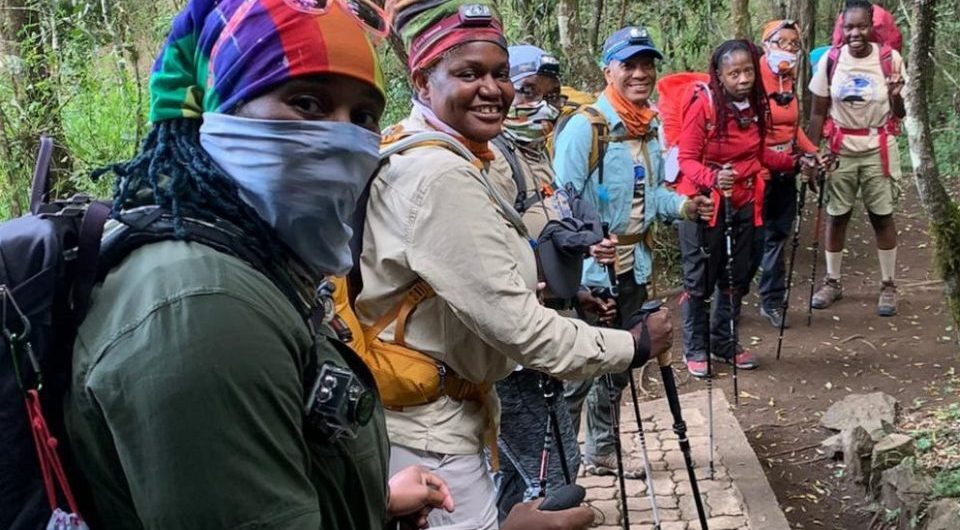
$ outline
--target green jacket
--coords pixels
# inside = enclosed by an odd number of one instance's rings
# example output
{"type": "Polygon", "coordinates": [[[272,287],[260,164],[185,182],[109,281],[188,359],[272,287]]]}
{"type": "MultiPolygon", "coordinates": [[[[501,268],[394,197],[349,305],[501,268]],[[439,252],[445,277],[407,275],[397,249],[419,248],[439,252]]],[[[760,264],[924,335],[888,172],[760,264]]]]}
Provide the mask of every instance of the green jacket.
{"type": "MultiPolygon", "coordinates": [[[[331,442],[309,439],[303,433],[304,384],[302,371],[313,341],[304,320],[271,281],[242,261],[199,244],[173,241],[151,244],[132,253],[93,293],[91,307],[75,343],[71,391],[66,400],[66,419],[71,446],[88,481],[104,528],[187,529],[263,528],[276,529],[382,529],[386,523],[387,483],[389,449],[382,409],[378,407],[373,418],[356,440],[331,442]]],[[[341,347],[321,336],[322,358],[346,367],[341,347]]]]}

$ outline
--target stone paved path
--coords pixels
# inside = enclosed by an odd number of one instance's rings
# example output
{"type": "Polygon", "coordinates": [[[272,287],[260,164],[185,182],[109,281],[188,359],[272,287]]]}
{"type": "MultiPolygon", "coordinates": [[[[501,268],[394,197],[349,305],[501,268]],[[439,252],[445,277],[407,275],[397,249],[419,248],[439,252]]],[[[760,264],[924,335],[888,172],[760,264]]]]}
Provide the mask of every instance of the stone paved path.
{"type": "MultiPolygon", "coordinates": [[[[709,465],[706,391],[680,396],[700,490],[711,530],[749,529],[754,530],[785,530],[789,528],[756,458],[732,414],[722,392],[714,390],[715,436],[719,450],[714,453],[715,472],[712,481],[709,476],[709,465]]],[[[700,526],[682,453],[672,428],[673,422],[665,399],[641,403],[641,415],[653,476],[653,486],[663,530],[700,530],[700,526]]],[[[597,527],[613,530],[622,526],[619,486],[616,477],[584,475],[581,466],[581,475],[577,482],[587,489],[586,501],[597,511],[597,527]]],[[[645,480],[626,480],[626,487],[631,529],[653,529],[653,514],[645,480]]],[[[628,403],[621,408],[622,427],[621,438],[626,458],[640,468],[643,462],[633,405],[628,403]]],[[[581,428],[581,443],[585,427],[581,428]]]]}

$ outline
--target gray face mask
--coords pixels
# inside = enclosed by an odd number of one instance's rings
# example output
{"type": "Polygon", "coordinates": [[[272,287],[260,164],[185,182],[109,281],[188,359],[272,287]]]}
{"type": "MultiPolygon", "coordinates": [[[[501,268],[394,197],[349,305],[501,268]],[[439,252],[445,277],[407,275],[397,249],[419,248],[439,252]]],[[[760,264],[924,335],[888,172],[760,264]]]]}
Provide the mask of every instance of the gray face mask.
{"type": "Polygon", "coordinates": [[[348,243],[354,232],[350,222],[359,198],[378,164],[380,135],[352,124],[326,121],[266,120],[244,118],[216,113],[205,113],[200,131],[201,144],[209,155],[238,186],[240,197],[252,207],[266,223],[273,227],[283,242],[318,274],[345,275],[353,265],[348,243]]]}

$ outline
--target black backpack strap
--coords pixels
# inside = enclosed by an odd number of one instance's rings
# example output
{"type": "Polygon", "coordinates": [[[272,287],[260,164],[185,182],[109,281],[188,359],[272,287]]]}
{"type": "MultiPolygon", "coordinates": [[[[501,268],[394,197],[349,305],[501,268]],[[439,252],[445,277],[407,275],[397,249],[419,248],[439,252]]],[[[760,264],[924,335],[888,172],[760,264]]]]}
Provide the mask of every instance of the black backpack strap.
{"type": "Polygon", "coordinates": [[[517,187],[517,194],[514,201],[514,207],[519,213],[523,213],[531,206],[541,200],[539,193],[535,189],[533,195],[528,197],[525,174],[514,149],[506,137],[501,134],[494,138],[492,142],[503,155],[511,169],[513,179],[517,187]]]}
{"type": "Polygon", "coordinates": [[[73,291],[73,302],[75,321],[79,325],[87,311],[93,287],[98,281],[99,258],[104,227],[111,213],[110,203],[95,201],[90,203],[83,217],[78,236],[75,276],[73,291]]]}
{"type": "Polygon", "coordinates": [[[107,274],[132,252],[145,245],[162,241],[175,240],[199,243],[243,261],[267,276],[288,299],[307,322],[314,317],[314,300],[307,297],[304,291],[316,287],[297,280],[294,272],[284,273],[271,273],[271,268],[267,266],[270,258],[263,250],[246,243],[249,239],[238,227],[222,219],[206,220],[188,217],[183,218],[181,226],[177,227],[172,215],[164,209],[154,206],[146,206],[122,212],[119,217],[120,226],[106,232],[100,249],[95,284],[103,281],[107,274]]]}
{"type": "Polygon", "coordinates": [[[31,189],[29,207],[32,214],[37,215],[41,205],[46,202],[48,194],[49,178],[49,169],[54,147],[53,141],[49,136],[40,136],[39,151],[34,170],[31,183],[31,189]]]}

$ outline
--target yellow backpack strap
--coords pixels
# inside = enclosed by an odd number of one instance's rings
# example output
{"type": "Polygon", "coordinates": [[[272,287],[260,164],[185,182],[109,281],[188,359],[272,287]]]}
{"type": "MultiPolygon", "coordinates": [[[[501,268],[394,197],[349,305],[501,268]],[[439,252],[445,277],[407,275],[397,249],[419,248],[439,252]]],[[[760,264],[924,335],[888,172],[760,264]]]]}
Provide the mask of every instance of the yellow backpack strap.
{"type": "Polygon", "coordinates": [[[405,331],[406,323],[411,313],[421,302],[434,296],[435,292],[425,280],[418,278],[402,298],[400,302],[384,314],[371,326],[364,329],[364,337],[367,344],[377,338],[383,330],[393,322],[397,322],[394,339],[394,343],[405,347],[405,331]]]}
{"type": "Polygon", "coordinates": [[[609,125],[606,119],[600,111],[592,106],[585,106],[579,111],[585,115],[591,127],[592,134],[591,149],[588,161],[589,165],[588,170],[591,175],[593,171],[598,170],[599,185],[603,183],[603,173],[602,160],[605,155],[607,145],[611,140],[609,133],[609,125]]]}
{"type": "Polygon", "coordinates": [[[487,174],[487,169],[482,162],[461,143],[448,134],[438,131],[422,131],[407,135],[395,142],[388,145],[381,145],[380,155],[381,163],[391,156],[413,148],[431,146],[441,146],[462,157],[479,169],[480,181],[489,196],[518,233],[533,244],[534,240],[530,235],[520,215],[515,209],[513,204],[506,199],[490,181],[487,174]]]}

